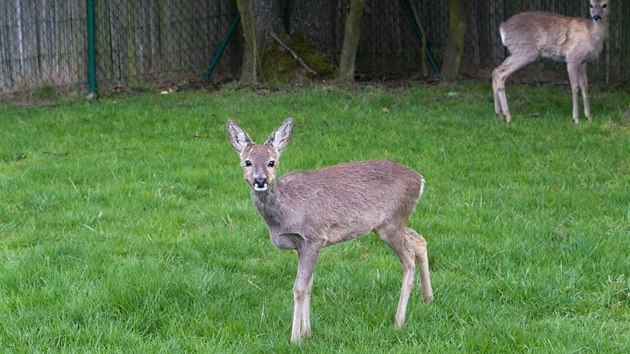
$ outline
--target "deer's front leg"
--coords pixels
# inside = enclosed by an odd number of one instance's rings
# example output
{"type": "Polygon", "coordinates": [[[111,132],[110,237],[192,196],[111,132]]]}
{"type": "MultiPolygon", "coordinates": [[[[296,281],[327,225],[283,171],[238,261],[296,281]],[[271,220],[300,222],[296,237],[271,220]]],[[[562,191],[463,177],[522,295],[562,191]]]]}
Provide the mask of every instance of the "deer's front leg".
{"type": "Polygon", "coordinates": [[[294,297],[294,306],[292,327],[291,342],[297,342],[302,338],[311,335],[310,316],[310,297],[312,286],[313,272],[321,247],[321,243],[311,243],[303,243],[298,250],[298,270],[293,289],[294,297]]]}
{"type": "Polygon", "coordinates": [[[313,282],[314,274],[312,274],[311,277],[306,294],[305,293],[304,301],[302,319],[302,329],[303,337],[311,337],[310,310],[310,302],[313,282]]]}
{"type": "Polygon", "coordinates": [[[586,118],[590,121],[592,120],[591,115],[590,106],[590,102],[588,92],[588,84],[587,67],[587,63],[585,62],[578,65],[578,75],[579,85],[581,92],[583,100],[584,106],[584,111],[586,118]]]}
{"type": "Polygon", "coordinates": [[[577,125],[579,122],[579,101],[578,103],[579,95],[579,83],[578,66],[579,64],[572,61],[568,61],[567,66],[572,94],[572,118],[577,125]]]}

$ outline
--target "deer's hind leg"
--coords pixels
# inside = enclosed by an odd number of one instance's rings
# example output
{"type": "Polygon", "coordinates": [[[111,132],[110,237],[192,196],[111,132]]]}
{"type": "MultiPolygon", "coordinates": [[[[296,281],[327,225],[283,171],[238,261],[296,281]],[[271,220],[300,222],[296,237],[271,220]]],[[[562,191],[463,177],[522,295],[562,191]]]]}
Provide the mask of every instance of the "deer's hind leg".
{"type": "Polygon", "coordinates": [[[379,236],[396,254],[401,262],[403,275],[400,296],[395,318],[395,324],[397,328],[401,328],[404,324],[406,315],[406,311],[411,290],[413,286],[414,274],[415,255],[413,249],[406,240],[404,226],[387,225],[376,230],[379,236]]]}
{"type": "Polygon", "coordinates": [[[428,253],[426,240],[414,230],[406,227],[405,232],[405,238],[407,243],[412,247],[420,273],[420,282],[423,298],[427,302],[431,302],[433,299],[433,294],[430,277],[428,253]]]}
{"type": "Polygon", "coordinates": [[[508,124],[511,120],[511,115],[508,104],[505,88],[505,82],[509,76],[522,67],[536,60],[538,56],[537,50],[522,50],[524,51],[515,52],[506,58],[502,64],[493,70],[492,77],[493,92],[494,98],[496,116],[503,117],[508,124]]]}

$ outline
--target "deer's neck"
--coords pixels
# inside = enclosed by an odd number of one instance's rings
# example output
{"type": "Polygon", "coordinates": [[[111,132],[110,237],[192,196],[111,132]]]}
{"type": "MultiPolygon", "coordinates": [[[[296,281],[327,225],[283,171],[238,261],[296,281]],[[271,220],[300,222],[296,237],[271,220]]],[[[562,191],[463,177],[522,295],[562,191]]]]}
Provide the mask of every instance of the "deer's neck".
{"type": "Polygon", "coordinates": [[[608,25],[608,20],[605,18],[601,19],[603,20],[597,21],[593,21],[591,22],[592,28],[592,33],[594,34],[595,40],[600,42],[601,43],[607,40],[609,34],[608,25]]]}
{"type": "Polygon", "coordinates": [[[252,199],[259,212],[267,224],[270,234],[271,241],[277,248],[287,250],[294,250],[299,248],[302,241],[301,237],[294,227],[291,223],[291,209],[283,203],[281,194],[271,186],[265,193],[252,192],[252,199]]]}
{"type": "Polygon", "coordinates": [[[280,196],[274,186],[270,186],[266,192],[260,192],[252,191],[252,200],[254,204],[270,229],[273,229],[279,226],[282,222],[284,215],[284,207],[280,200],[280,196]]]}

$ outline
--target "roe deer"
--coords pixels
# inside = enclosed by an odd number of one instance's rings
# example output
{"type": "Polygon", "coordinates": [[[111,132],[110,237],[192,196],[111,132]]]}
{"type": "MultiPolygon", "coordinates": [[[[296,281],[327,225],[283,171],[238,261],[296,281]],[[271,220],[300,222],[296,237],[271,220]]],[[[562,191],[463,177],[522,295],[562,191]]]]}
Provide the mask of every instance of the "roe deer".
{"type": "Polygon", "coordinates": [[[545,12],[525,12],[513,16],[500,25],[500,33],[503,44],[508,48],[510,54],[501,65],[492,72],[495,112],[500,117],[504,117],[507,122],[512,121],[505,92],[505,81],[513,73],[522,67],[534,61],[539,57],[543,57],[566,62],[572,92],[573,106],[573,121],[579,124],[578,87],[582,92],[585,115],[590,122],[591,116],[588,92],[587,61],[596,60],[603,47],[603,42],[608,38],[607,0],[590,0],[590,10],[591,20],[581,18],[567,17],[557,14],[545,12]]]}
{"type": "Polygon", "coordinates": [[[227,132],[231,145],[239,153],[245,179],[251,190],[252,200],[268,227],[272,243],[279,249],[298,251],[298,270],[293,289],[294,301],[291,341],[296,342],[311,334],[310,317],[310,298],[313,280],[313,271],[321,248],[358,237],[375,230],[383,241],[392,248],[402,263],[403,275],[402,287],[395,319],[396,328],[403,326],[409,297],[413,284],[415,263],[418,263],[423,296],[426,301],[432,301],[433,295],[430,281],[427,245],[423,237],[405,225],[423,189],[424,181],[420,174],[395,162],[387,161],[369,161],[337,165],[302,173],[291,173],[277,179],[278,157],[290,140],[293,122],[291,118],[287,118],[269,137],[263,145],[255,144],[244,130],[230,119],[227,124],[227,132]]]}

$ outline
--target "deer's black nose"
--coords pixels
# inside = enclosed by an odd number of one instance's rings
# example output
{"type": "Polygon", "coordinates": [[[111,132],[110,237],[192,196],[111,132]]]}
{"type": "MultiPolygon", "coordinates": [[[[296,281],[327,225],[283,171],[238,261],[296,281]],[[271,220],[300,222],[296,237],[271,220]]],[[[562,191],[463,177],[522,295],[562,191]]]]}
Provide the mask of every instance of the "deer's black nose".
{"type": "Polygon", "coordinates": [[[260,188],[264,188],[267,183],[267,179],[265,177],[261,176],[257,177],[255,177],[254,182],[255,186],[260,188]]]}

